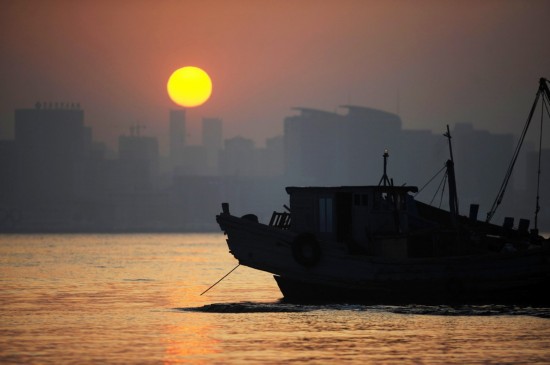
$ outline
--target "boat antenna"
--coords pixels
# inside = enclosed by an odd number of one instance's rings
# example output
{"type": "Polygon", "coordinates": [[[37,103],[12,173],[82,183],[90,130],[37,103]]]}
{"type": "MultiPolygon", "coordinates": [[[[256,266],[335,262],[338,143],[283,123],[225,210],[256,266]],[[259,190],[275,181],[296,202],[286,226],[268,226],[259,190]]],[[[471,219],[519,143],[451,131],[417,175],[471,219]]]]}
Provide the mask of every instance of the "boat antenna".
{"type": "Polygon", "coordinates": [[[387,175],[387,160],[389,156],[388,149],[385,149],[384,152],[383,157],[384,161],[383,168],[383,175],[378,185],[379,186],[383,184],[383,186],[391,186],[393,185],[387,175]]]}
{"type": "MultiPolygon", "coordinates": [[[[544,104],[550,101],[550,91],[547,84],[548,80],[544,78],[540,78],[539,83],[539,87],[534,101],[516,148],[511,161],[507,170],[505,176],[491,209],[487,214],[486,222],[488,223],[493,217],[497,209],[502,202],[504,195],[522,146],[540,97],[542,94],[543,104],[543,110],[545,109],[544,104]]],[[[538,205],[538,186],[537,189],[537,205],[535,215],[535,229],[537,229],[537,222],[539,206],[538,205]]],[[[540,178],[540,157],[539,159],[539,180],[540,178]]],[[[539,149],[539,154],[541,153],[541,149],[539,149]]],[[[547,107],[546,110],[548,112],[547,107]]],[[[542,130],[542,123],[541,128],[542,130]]]]}

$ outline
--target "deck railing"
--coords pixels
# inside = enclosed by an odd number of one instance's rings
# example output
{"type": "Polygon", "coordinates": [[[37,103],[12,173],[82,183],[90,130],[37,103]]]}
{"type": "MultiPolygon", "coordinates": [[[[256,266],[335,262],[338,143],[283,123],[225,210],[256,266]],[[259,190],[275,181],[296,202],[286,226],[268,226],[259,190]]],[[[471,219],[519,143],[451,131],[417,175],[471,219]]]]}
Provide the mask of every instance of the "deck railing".
{"type": "Polygon", "coordinates": [[[291,217],[290,213],[284,212],[278,212],[274,211],[271,218],[269,225],[270,226],[282,229],[290,229],[291,217]]]}

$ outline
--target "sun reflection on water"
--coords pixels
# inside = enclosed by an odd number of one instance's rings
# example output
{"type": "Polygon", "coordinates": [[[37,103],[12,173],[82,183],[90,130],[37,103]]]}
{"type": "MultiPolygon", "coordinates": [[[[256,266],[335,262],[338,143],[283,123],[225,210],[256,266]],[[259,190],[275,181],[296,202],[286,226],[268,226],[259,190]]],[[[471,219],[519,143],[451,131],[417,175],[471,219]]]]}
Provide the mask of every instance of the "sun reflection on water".
{"type": "Polygon", "coordinates": [[[0,236],[0,362],[5,363],[179,363],[276,363],[285,362],[318,363],[341,362],[352,363],[422,363],[426,364],[501,363],[546,363],[550,356],[550,309],[514,308],[492,306],[479,308],[362,306],[349,305],[301,306],[280,302],[281,295],[271,276],[242,266],[205,295],[199,295],[236,265],[225,244],[222,234],[166,235],[6,235],[0,236]]]}

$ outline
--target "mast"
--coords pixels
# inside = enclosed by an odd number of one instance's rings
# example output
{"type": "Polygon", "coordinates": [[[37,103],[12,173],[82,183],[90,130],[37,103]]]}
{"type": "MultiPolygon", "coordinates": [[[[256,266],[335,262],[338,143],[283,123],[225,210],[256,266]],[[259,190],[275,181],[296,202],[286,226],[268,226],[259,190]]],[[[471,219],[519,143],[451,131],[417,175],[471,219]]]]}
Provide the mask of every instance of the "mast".
{"type": "Polygon", "coordinates": [[[543,101],[541,109],[540,134],[539,132],[539,152],[538,157],[537,180],[536,202],[535,206],[534,227],[534,231],[538,234],[538,214],[540,210],[540,206],[539,202],[540,196],[540,188],[541,168],[542,146],[543,123],[544,111],[546,110],[547,114],[550,114],[548,108],[548,104],[550,104],[550,91],[547,84],[547,79],[541,78],[539,82],[540,83],[539,90],[542,89],[543,94],[542,97],[543,101]]]}
{"type": "Polygon", "coordinates": [[[458,198],[456,185],[456,181],[454,167],[454,160],[451,141],[451,136],[448,124],[447,127],[447,132],[443,135],[448,139],[450,158],[446,163],[447,172],[449,184],[449,208],[451,216],[451,220],[452,226],[456,228],[457,224],[457,219],[459,212],[458,198]]]}

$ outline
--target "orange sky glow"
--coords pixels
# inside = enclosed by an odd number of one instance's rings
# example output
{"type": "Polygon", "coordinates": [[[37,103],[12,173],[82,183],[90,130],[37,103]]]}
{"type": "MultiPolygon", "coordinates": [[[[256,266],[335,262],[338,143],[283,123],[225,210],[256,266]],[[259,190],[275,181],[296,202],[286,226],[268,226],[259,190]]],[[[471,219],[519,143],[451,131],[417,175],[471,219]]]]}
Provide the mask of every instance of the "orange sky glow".
{"type": "Polygon", "coordinates": [[[0,15],[0,131],[5,131],[15,108],[32,107],[36,101],[80,102],[86,113],[86,124],[93,127],[95,139],[112,143],[136,121],[147,126],[147,134],[157,136],[165,144],[168,127],[168,110],[174,107],[166,92],[166,80],[175,69],[188,65],[202,67],[211,77],[216,89],[207,103],[188,112],[189,122],[198,124],[202,117],[219,117],[223,119],[225,137],[241,135],[258,141],[281,134],[284,117],[293,114],[292,107],[301,106],[333,111],[343,104],[362,105],[399,113],[406,128],[436,128],[457,122],[471,122],[480,128],[506,132],[519,132],[526,118],[540,77],[550,77],[550,49],[545,25],[550,11],[550,2],[542,0],[520,1],[365,1],[361,0],[291,1],[243,0],[227,1],[109,1],[101,0],[63,1],[4,1],[0,15]]]}

